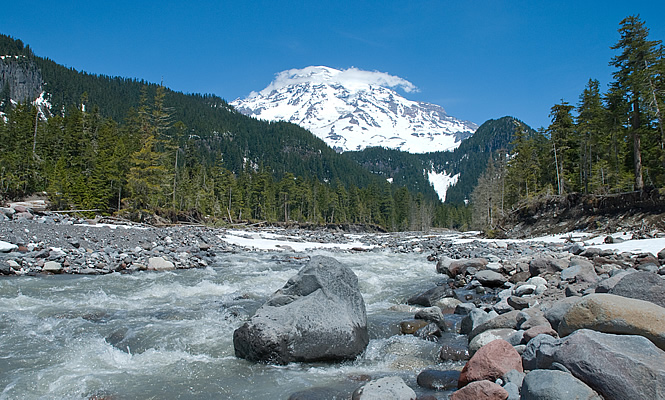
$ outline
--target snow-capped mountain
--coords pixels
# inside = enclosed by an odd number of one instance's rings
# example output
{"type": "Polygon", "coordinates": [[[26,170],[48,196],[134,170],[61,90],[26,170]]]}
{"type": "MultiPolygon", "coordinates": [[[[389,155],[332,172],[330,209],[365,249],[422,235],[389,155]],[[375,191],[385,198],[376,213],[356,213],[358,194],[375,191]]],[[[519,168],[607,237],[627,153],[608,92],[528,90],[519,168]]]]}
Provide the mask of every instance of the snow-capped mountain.
{"type": "Polygon", "coordinates": [[[381,72],[364,71],[354,68],[339,70],[323,66],[314,66],[301,69],[294,69],[281,72],[270,85],[258,93],[254,92],[244,99],[236,100],[230,103],[241,113],[272,121],[282,120],[297,124],[309,130],[338,151],[360,150],[373,145],[415,153],[449,150],[458,147],[462,139],[469,137],[476,131],[477,125],[468,121],[463,121],[447,115],[443,107],[433,104],[408,100],[391,88],[401,88],[406,92],[416,91],[415,86],[407,80],[381,72]]]}

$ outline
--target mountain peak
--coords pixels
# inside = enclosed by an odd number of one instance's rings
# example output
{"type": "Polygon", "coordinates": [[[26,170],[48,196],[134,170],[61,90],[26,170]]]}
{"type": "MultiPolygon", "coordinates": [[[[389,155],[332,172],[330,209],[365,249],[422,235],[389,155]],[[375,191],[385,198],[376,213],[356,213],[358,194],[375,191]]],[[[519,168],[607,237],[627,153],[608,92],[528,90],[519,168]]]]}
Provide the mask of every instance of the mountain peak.
{"type": "Polygon", "coordinates": [[[399,88],[408,93],[417,91],[417,87],[405,79],[383,72],[362,70],[355,68],[340,70],[323,66],[311,66],[301,69],[293,69],[280,72],[266,88],[259,92],[253,92],[245,99],[239,99],[231,103],[240,112],[266,120],[282,120],[295,123],[309,130],[338,151],[358,150],[373,146],[379,146],[416,153],[455,149],[461,140],[472,135],[478,126],[470,122],[460,120],[447,115],[443,107],[433,104],[408,100],[391,88],[399,88]]]}

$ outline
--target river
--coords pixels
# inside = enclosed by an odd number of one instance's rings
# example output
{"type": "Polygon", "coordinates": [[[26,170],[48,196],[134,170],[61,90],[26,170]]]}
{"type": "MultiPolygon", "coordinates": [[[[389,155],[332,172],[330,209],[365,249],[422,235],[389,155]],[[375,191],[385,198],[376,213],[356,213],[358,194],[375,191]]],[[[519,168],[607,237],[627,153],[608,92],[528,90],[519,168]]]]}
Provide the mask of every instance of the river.
{"type": "Polygon", "coordinates": [[[246,252],[216,256],[214,265],[201,269],[90,276],[63,275],[0,278],[0,399],[287,399],[290,394],[312,387],[329,386],[351,391],[369,376],[373,378],[397,374],[419,393],[430,393],[416,387],[415,378],[421,369],[437,363],[437,345],[411,336],[398,335],[397,322],[413,317],[412,313],[390,311],[390,307],[404,302],[409,297],[430,288],[442,279],[424,254],[383,252],[349,253],[316,251],[309,254],[331,255],[351,268],[358,277],[367,308],[371,341],[365,353],[356,360],[337,364],[292,364],[285,366],[256,364],[234,357],[232,333],[276,290],[298,271],[305,261],[300,253],[246,252]]]}

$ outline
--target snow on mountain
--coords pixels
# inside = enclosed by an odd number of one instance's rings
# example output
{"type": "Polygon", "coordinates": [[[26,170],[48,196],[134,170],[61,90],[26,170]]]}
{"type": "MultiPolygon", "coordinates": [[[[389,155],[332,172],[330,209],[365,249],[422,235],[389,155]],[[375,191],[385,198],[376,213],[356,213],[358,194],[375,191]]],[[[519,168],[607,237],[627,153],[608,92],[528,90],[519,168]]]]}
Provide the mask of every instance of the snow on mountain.
{"type": "Polygon", "coordinates": [[[415,153],[450,150],[456,148],[463,139],[472,135],[477,128],[476,124],[449,116],[442,107],[434,104],[412,101],[403,97],[390,88],[400,88],[408,93],[418,90],[413,84],[405,79],[380,72],[365,71],[354,68],[339,70],[323,66],[312,66],[301,69],[294,69],[281,72],[270,85],[258,93],[254,92],[244,99],[235,100],[231,103],[239,112],[265,120],[283,120],[297,124],[307,129],[338,151],[360,150],[372,146],[380,146],[415,153]]]}
{"type": "Polygon", "coordinates": [[[452,176],[445,171],[439,173],[432,171],[428,171],[427,176],[430,183],[440,198],[441,202],[445,202],[446,198],[446,194],[449,187],[455,185],[460,177],[459,173],[452,176]]]}

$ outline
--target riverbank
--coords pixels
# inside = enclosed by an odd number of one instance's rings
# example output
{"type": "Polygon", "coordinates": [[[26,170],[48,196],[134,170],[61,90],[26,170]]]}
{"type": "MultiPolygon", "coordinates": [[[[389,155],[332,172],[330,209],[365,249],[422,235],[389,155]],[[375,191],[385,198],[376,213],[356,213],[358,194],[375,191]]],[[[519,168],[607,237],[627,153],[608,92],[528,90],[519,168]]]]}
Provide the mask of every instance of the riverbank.
{"type": "MultiPolygon", "coordinates": [[[[578,233],[523,240],[487,240],[474,233],[445,232],[357,233],[331,229],[311,230],[279,228],[220,229],[197,226],[157,228],[140,225],[110,224],[56,215],[45,215],[0,222],[0,270],[7,275],[37,276],[29,284],[57,285],[67,281],[40,278],[66,275],[103,275],[124,291],[124,275],[136,276],[136,281],[164,279],[168,288],[157,292],[138,290],[144,301],[159,298],[159,311],[146,307],[147,316],[120,330],[113,325],[122,323],[134,306],[120,295],[95,295],[95,281],[83,280],[84,296],[91,294],[111,311],[95,310],[83,313],[56,298],[34,304],[54,303],[53,311],[35,311],[35,324],[46,316],[48,324],[79,323],[103,332],[100,351],[119,350],[134,359],[136,350],[151,354],[164,346],[145,342],[159,336],[149,332],[155,322],[166,321],[159,333],[166,334],[172,321],[190,320],[191,296],[208,296],[200,330],[224,320],[224,336],[238,327],[267,296],[282,285],[310,255],[322,251],[352,263],[371,308],[372,341],[364,355],[345,370],[364,371],[364,365],[380,358],[382,365],[344,379],[342,386],[292,383],[293,388],[279,388],[294,400],[309,398],[347,398],[367,380],[399,378],[421,399],[443,399],[464,394],[457,386],[490,385],[505,400],[497,385],[513,400],[539,383],[561,378],[553,369],[567,373],[563,387],[585,385],[604,396],[627,387],[647,389],[655,387],[623,379],[623,386],[602,380],[601,369],[586,376],[575,370],[583,362],[560,350],[574,344],[581,355],[591,355],[602,341],[604,354],[619,357],[608,361],[629,358],[644,376],[661,376],[663,371],[638,367],[646,353],[655,358],[644,361],[648,365],[663,365],[660,338],[665,332],[655,321],[665,320],[665,311],[654,293],[665,293],[662,282],[665,238],[633,240],[633,232],[619,232],[609,235],[578,233]],[[493,354],[510,353],[515,365],[501,373],[461,379],[463,371],[475,368],[472,355],[486,353],[490,364],[497,361],[486,345],[497,340],[509,344],[493,354]],[[617,310],[617,301],[626,311],[620,324],[599,314],[591,325],[576,316],[598,309],[617,310]],[[200,271],[205,279],[185,288],[175,277],[189,270],[200,271]],[[400,292],[378,300],[373,298],[404,283],[417,282],[422,291],[400,292]],[[365,272],[375,260],[425,263],[414,270],[408,265],[372,266],[378,276],[365,272]],[[263,283],[254,280],[278,268],[287,268],[263,283]],[[635,345],[617,332],[648,339],[635,345]],[[206,281],[221,273],[230,274],[212,285],[206,281]],[[241,290],[229,286],[230,278],[244,283],[241,290]],[[621,348],[635,347],[638,354],[623,355],[621,348]],[[650,293],[651,298],[631,298],[638,293],[650,293]],[[182,292],[174,300],[169,299],[173,290],[182,292]],[[147,270],[179,273],[150,274],[147,270]],[[627,315],[632,317],[629,328],[625,328],[627,315]],[[589,330],[611,336],[594,336],[589,330]],[[255,275],[258,265],[265,272],[255,275]]],[[[205,352],[207,363],[229,362],[235,368],[253,368],[230,355],[230,343],[205,352]]],[[[8,289],[9,302],[23,311],[31,295],[24,289],[8,289]]],[[[171,346],[184,346],[174,357],[197,357],[189,348],[200,339],[194,336],[181,344],[179,336],[171,346]]],[[[281,371],[265,365],[266,373],[281,371]]],[[[138,293],[133,290],[126,293],[132,300],[138,293]]],[[[23,279],[6,277],[17,285],[23,279]]],[[[652,393],[641,391],[635,399],[652,393]]],[[[65,349],[62,362],[69,360],[65,349]]],[[[373,388],[363,389],[367,397],[373,388]]],[[[120,389],[110,386],[110,394],[120,389]]]]}

